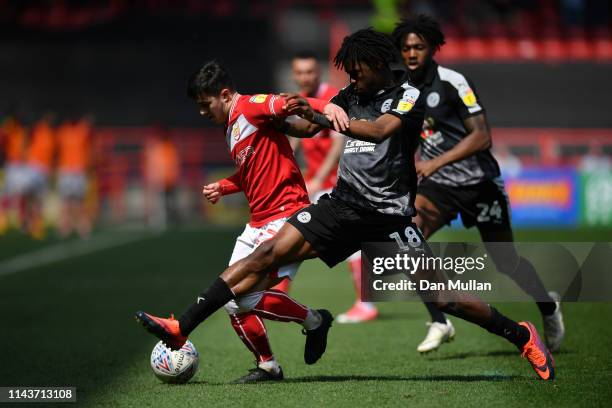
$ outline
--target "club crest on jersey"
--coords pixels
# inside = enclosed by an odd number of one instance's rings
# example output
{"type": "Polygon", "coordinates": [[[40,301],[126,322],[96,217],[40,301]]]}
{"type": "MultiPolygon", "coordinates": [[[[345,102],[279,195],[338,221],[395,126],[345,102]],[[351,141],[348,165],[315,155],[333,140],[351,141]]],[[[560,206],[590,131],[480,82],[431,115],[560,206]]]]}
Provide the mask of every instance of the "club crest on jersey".
{"type": "Polygon", "coordinates": [[[413,100],[400,100],[395,110],[401,113],[405,113],[410,111],[414,105],[415,101],[413,100]]]}
{"type": "Polygon", "coordinates": [[[238,122],[237,122],[233,125],[232,130],[232,136],[236,142],[237,141],[238,141],[240,137],[240,127],[238,122]]]}
{"type": "Polygon", "coordinates": [[[381,113],[385,113],[390,110],[393,100],[392,99],[388,99],[384,101],[381,107],[381,113]]]}
{"type": "Polygon", "coordinates": [[[249,100],[249,102],[254,103],[261,104],[259,103],[264,103],[267,97],[267,95],[265,94],[256,94],[258,95],[253,95],[249,100]]]}
{"type": "Polygon", "coordinates": [[[302,223],[308,223],[311,219],[311,215],[309,212],[303,211],[304,212],[300,212],[297,216],[298,221],[299,221],[302,223]]]}
{"type": "Polygon", "coordinates": [[[434,91],[429,94],[426,101],[428,106],[431,108],[437,107],[440,101],[440,94],[434,91]]]}

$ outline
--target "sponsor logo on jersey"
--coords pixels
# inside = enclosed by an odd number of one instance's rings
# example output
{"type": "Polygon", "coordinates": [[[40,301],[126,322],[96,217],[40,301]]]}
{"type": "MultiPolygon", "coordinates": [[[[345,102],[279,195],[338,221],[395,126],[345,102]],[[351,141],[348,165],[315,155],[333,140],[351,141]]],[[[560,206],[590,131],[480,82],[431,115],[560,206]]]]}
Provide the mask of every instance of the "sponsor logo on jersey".
{"type": "Polygon", "coordinates": [[[309,212],[303,211],[304,212],[300,212],[297,216],[298,221],[299,221],[302,223],[308,223],[311,219],[311,215],[309,212]]]}
{"type": "Polygon", "coordinates": [[[239,166],[240,166],[245,162],[248,157],[252,156],[255,152],[253,147],[249,145],[250,146],[247,146],[238,153],[235,158],[235,163],[239,166]]]}
{"type": "Polygon", "coordinates": [[[388,99],[384,101],[381,107],[381,113],[385,113],[390,110],[393,100],[392,99],[388,99]]]}
{"type": "Polygon", "coordinates": [[[375,150],[376,144],[374,143],[351,139],[348,139],[345,145],[344,154],[354,153],[358,153],[371,152],[375,150]]]}
{"type": "Polygon", "coordinates": [[[264,103],[267,97],[267,95],[265,94],[256,94],[258,95],[253,95],[249,100],[249,102],[254,103],[259,103],[257,104],[264,103]]]}
{"type": "Polygon", "coordinates": [[[434,108],[435,107],[439,104],[440,100],[440,96],[439,93],[435,92],[431,92],[427,97],[427,101],[426,99],[427,104],[430,108],[434,108]]]}

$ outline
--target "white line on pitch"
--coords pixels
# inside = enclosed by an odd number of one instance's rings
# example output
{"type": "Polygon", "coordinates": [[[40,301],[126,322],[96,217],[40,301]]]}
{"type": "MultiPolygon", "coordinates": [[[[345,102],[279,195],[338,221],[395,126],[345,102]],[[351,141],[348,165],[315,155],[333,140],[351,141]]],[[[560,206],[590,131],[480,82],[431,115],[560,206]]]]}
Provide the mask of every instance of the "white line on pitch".
{"type": "Polygon", "coordinates": [[[138,234],[113,232],[115,233],[108,233],[82,241],[73,241],[65,243],[61,243],[22,254],[4,261],[0,262],[0,278],[11,274],[76,257],[85,255],[138,241],[156,236],[158,234],[138,234]]]}

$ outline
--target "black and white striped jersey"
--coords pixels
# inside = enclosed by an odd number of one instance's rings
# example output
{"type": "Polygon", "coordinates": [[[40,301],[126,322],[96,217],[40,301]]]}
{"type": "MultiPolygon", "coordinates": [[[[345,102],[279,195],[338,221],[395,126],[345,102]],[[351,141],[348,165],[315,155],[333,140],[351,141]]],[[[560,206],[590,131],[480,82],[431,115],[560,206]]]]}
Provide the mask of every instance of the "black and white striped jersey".
{"type": "Polygon", "coordinates": [[[391,215],[414,216],[414,203],[417,182],[414,161],[424,110],[422,99],[419,91],[408,80],[404,70],[397,72],[399,84],[381,90],[370,98],[365,98],[356,94],[352,84],[342,90],[331,101],[344,109],[352,120],[374,121],[383,114],[392,114],[402,120],[402,127],[398,132],[379,144],[361,141],[347,136],[338,169],[338,182],[331,195],[354,207],[391,215]]]}
{"type": "MultiPolygon", "coordinates": [[[[461,73],[439,65],[434,62],[430,66],[423,83],[418,86],[425,101],[425,118],[421,135],[421,158],[426,161],[441,155],[455,146],[468,134],[463,122],[467,117],[484,113],[484,108],[472,82],[461,73]]],[[[434,182],[455,187],[467,185],[473,185],[496,177],[500,175],[498,163],[492,155],[489,149],[475,154],[465,159],[446,165],[428,178],[434,182]]]]}

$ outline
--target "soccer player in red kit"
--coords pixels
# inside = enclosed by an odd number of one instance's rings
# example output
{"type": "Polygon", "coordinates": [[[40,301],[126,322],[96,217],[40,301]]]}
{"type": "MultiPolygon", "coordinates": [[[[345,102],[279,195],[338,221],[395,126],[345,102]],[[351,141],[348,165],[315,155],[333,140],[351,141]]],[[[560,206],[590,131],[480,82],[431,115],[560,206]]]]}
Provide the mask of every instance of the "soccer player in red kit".
{"type": "MultiPolygon", "coordinates": [[[[324,129],[311,138],[291,138],[291,144],[295,152],[301,147],[306,166],[306,171],[304,176],[308,193],[312,202],[317,202],[320,197],[331,192],[332,188],[336,185],[337,173],[337,167],[345,141],[344,136],[330,129],[324,129]]],[[[299,86],[299,95],[327,101],[338,94],[338,89],[327,83],[322,82],[320,65],[315,54],[305,50],[295,55],[292,60],[292,74],[294,82],[299,86]]],[[[361,301],[361,252],[358,251],[347,259],[356,292],[356,301],[348,311],[337,316],[336,320],[340,323],[358,323],[376,319],[378,311],[373,303],[361,301]]],[[[287,293],[290,281],[286,279],[275,287],[287,293]]]]}
{"type": "MultiPolygon", "coordinates": [[[[274,119],[288,116],[283,109],[285,102],[282,97],[268,94],[242,95],[237,92],[227,71],[215,60],[204,65],[189,81],[188,95],[197,101],[201,114],[215,123],[224,125],[226,141],[232,157],[238,169],[234,175],[203,187],[203,193],[208,201],[214,204],[224,195],[243,191],[250,205],[251,217],[242,234],[237,239],[229,265],[249,255],[263,242],[273,237],[282,226],[287,218],[309,204],[304,182],[287,139],[275,126],[274,119]]],[[[225,307],[230,317],[232,326],[245,345],[256,357],[257,367],[236,381],[242,383],[283,379],[283,372],[272,353],[262,318],[286,322],[295,322],[303,326],[306,339],[304,359],[307,364],[314,364],[325,351],[328,331],[333,319],[330,312],[324,309],[316,310],[303,306],[282,292],[270,289],[284,278],[292,279],[297,272],[299,262],[276,269],[251,291],[228,302],[225,307]]],[[[139,311],[135,317],[153,334],[171,332],[178,336],[180,340],[165,338],[166,344],[173,349],[181,348],[190,333],[200,322],[189,319],[162,319],[139,311]]],[[[340,111],[335,105],[318,103],[318,108],[321,112],[340,111]]]]}

